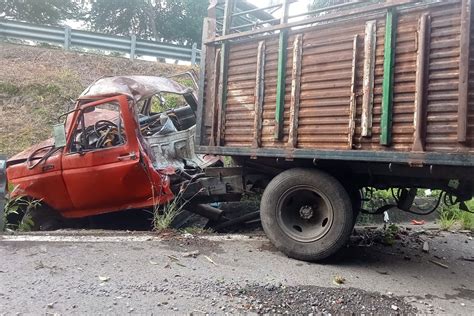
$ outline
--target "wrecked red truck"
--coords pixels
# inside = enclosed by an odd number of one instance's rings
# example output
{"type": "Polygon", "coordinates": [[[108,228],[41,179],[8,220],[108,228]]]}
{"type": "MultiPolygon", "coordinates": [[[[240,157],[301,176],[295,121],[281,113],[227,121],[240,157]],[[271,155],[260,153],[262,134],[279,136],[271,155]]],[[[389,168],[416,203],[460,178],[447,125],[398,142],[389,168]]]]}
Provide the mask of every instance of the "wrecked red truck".
{"type": "MultiPolygon", "coordinates": [[[[41,201],[41,206],[30,211],[36,229],[49,229],[59,226],[63,218],[78,218],[123,210],[149,208],[170,202],[186,186],[186,191],[180,195],[184,199],[193,198],[193,209],[206,215],[212,207],[199,204],[242,194],[242,184],[238,177],[233,176],[209,178],[203,171],[218,173],[221,160],[218,156],[194,154],[194,142],[197,101],[193,91],[170,79],[158,77],[132,76],[128,77],[111,77],[99,79],[86,89],[79,98],[74,109],[60,117],[66,121],[54,127],[54,137],[8,159],[7,175],[9,183],[14,186],[12,197],[24,196],[41,201]],[[178,103],[177,107],[160,113],[153,112],[156,106],[167,107],[165,95],[174,95],[173,102],[178,103]]],[[[208,217],[217,219],[221,212],[217,209],[208,217]]]]}
{"type": "Polygon", "coordinates": [[[199,84],[193,92],[168,79],[148,77],[117,77],[100,79],[85,91],[64,123],[56,127],[54,139],[9,159],[7,168],[8,180],[21,194],[42,200],[47,209],[64,217],[80,217],[93,214],[165,204],[181,193],[189,203],[186,209],[204,216],[215,222],[230,221],[221,209],[210,206],[209,202],[238,200],[246,191],[263,192],[259,215],[264,231],[272,243],[288,256],[302,260],[320,260],[337,252],[349,239],[359,212],[379,214],[391,209],[424,215],[434,212],[439,204],[459,204],[459,208],[469,212],[466,202],[474,195],[474,100],[472,95],[474,71],[471,0],[427,1],[351,1],[291,16],[289,7],[295,0],[258,8],[242,0],[212,0],[204,25],[199,84]],[[362,208],[362,201],[371,199],[371,189],[390,189],[394,202],[369,211],[362,208]],[[433,207],[418,209],[414,203],[419,187],[442,191],[433,207]],[[154,105],[163,103],[162,93],[173,93],[183,97],[185,104],[170,111],[154,112],[154,105]],[[223,167],[218,156],[232,157],[234,167],[223,167]]]}

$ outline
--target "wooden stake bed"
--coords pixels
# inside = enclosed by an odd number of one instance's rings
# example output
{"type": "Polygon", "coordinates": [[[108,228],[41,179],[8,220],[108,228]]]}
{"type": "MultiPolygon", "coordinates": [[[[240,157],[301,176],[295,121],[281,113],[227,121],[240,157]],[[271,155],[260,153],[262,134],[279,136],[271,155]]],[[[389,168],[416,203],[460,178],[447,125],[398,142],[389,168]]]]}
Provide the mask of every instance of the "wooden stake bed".
{"type": "Polygon", "coordinates": [[[410,163],[463,166],[474,166],[474,93],[474,60],[469,57],[473,52],[471,0],[419,1],[403,0],[378,3],[367,1],[356,1],[313,12],[308,17],[288,15],[288,8],[294,0],[260,10],[239,0],[214,1],[205,22],[204,43],[201,71],[201,91],[197,130],[198,152],[253,157],[272,157],[410,163]]]}

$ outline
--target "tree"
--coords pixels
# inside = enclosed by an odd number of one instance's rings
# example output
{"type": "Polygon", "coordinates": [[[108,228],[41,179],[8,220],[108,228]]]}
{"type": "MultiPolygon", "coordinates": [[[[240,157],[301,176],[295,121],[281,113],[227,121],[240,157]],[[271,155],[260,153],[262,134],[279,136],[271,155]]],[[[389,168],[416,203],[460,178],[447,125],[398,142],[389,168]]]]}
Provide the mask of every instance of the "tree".
{"type": "Polygon", "coordinates": [[[117,35],[129,35],[134,34],[138,37],[187,44],[195,42],[200,43],[203,19],[207,12],[208,0],[93,0],[86,20],[89,24],[92,30],[117,35]]]}
{"type": "Polygon", "coordinates": [[[24,21],[33,23],[57,25],[67,19],[74,18],[79,8],[79,4],[77,0],[0,0],[0,17],[24,21]]]}
{"type": "Polygon", "coordinates": [[[313,0],[312,4],[310,4],[310,9],[313,10],[328,7],[345,3],[350,2],[350,0],[313,0]]]}

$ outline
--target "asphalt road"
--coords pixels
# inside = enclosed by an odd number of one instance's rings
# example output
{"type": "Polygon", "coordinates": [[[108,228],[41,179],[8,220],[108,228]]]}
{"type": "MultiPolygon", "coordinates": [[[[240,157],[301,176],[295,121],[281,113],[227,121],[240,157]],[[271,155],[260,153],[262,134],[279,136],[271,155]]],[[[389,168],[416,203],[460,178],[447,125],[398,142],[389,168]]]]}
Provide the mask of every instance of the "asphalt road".
{"type": "Polygon", "coordinates": [[[0,315],[77,314],[176,314],[275,313],[304,314],[317,313],[334,314],[351,312],[369,314],[399,314],[426,313],[460,315],[471,315],[474,311],[474,262],[468,261],[474,257],[474,241],[469,234],[438,232],[415,233],[412,240],[398,240],[392,247],[359,239],[333,259],[322,263],[308,263],[289,259],[274,249],[264,236],[259,234],[247,235],[216,235],[202,236],[142,233],[91,231],[60,231],[49,234],[0,235],[0,315]],[[428,240],[430,250],[423,253],[422,246],[428,240]],[[336,284],[336,278],[343,284],[336,284]]]}

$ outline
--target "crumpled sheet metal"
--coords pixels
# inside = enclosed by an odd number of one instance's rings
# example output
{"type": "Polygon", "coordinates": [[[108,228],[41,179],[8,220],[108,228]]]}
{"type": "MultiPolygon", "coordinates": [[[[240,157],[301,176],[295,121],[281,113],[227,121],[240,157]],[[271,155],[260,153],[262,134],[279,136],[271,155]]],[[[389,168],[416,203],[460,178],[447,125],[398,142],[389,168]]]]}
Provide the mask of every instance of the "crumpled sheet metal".
{"type": "Polygon", "coordinates": [[[183,95],[192,93],[193,89],[187,88],[173,80],[164,77],[146,76],[117,76],[115,77],[106,77],[99,79],[92,84],[81,94],[80,98],[123,94],[133,98],[136,102],[140,100],[161,92],[178,94],[183,95]]]}

